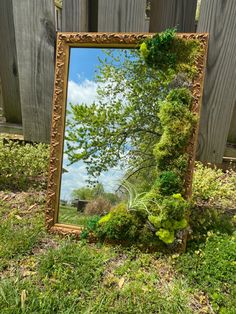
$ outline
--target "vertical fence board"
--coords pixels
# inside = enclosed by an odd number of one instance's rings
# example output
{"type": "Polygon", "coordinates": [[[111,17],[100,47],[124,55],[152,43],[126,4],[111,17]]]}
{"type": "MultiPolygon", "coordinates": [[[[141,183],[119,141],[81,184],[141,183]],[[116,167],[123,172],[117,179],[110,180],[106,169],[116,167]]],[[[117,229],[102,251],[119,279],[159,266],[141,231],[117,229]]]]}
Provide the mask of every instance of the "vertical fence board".
{"type": "Polygon", "coordinates": [[[63,0],[62,15],[62,31],[71,32],[84,32],[89,30],[88,8],[89,2],[88,0],[65,0],[64,2],[63,0]]]}
{"type": "Polygon", "coordinates": [[[197,0],[151,0],[150,32],[159,32],[163,31],[168,28],[177,27],[178,32],[195,32],[195,17],[197,4],[197,0]]]}
{"type": "Polygon", "coordinates": [[[21,109],[19,87],[19,82],[17,62],[17,56],[15,40],[12,0],[0,0],[0,38],[2,39],[0,47],[0,74],[2,81],[2,90],[4,102],[4,114],[7,122],[14,123],[21,123],[21,109]]]}
{"type": "Polygon", "coordinates": [[[231,144],[236,144],[236,102],[235,102],[233,114],[232,115],[230,127],[228,137],[228,142],[233,143],[231,144]]]}
{"type": "Polygon", "coordinates": [[[26,140],[33,141],[49,142],[50,138],[51,110],[53,90],[54,64],[55,31],[54,8],[53,0],[13,0],[13,6],[16,42],[18,66],[20,86],[20,93],[24,136],[26,140]]]}
{"type": "Polygon", "coordinates": [[[3,104],[3,100],[2,89],[1,76],[0,79],[0,123],[3,122],[5,122],[4,113],[3,104]]]}
{"type": "Polygon", "coordinates": [[[236,98],[236,59],[235,55],[236,47],[236,38],[235,34],[236,26],[236,0],[202,0],[199,21],[197,30],[200,32],[209,32],[209,47],[207,67],[203,97],[203,102],[200,127],[199,143],[198,156],[200,160],[221,164],[225,149],[236,98]]]}
{"type": "Polygon", "coordinates": [[[140,32],[145,31],[145,18],[146,0],[98,0],[98,24],[97,31],[102,32],[140,32]]]}

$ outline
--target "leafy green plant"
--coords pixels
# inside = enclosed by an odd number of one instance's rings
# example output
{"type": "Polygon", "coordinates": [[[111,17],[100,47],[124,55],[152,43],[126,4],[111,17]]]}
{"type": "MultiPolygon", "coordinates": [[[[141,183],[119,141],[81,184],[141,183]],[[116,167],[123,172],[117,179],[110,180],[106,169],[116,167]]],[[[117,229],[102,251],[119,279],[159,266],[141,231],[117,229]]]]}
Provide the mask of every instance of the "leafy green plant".
{"type": "Polygon", "coordinates": [[[202,244],[198,249],[193,252],[186,253],[185,255],[180,256],[177,261],[176,265],[181,272],[185,274],[189,281],[196,287],[198,287],[209,294],[214,310],[218,313],[234,313],[236,304],[235,302],[236,298],[236,235],[235,233],[231,235],[213,233],[209,233],[205,243],[202,244]]]}
{"type": "Polygon", "coordinates": [[[209,165],[205,166],[198,161],[195,166],[195,170],[193,176],[193,185],[192,206],[190,218],[190,225],[192,230],[191,235],[191,240],[190,245],[194,247],[205,241],[207,237],[208,232],[218,232],[231,235],[235,228],[234,219],[236,199],[236,172],[232,170],[224,172],[220,169],[210,167],[209,165]]]}
{"type": "Polygon", "coordinates": [[[191,210],[190,220],[191,234],[190,240],[189,242],[189,246],[194,247],[198,246],[200,243],[205,242],[209,232],[219,232],[223,234],[232,234],[235,229],[235,227],[233,219],[232,214],[227,213],[227,209],[219,209],[212,207],[200,207],[195,205],[191,210]]]}
{"type": "Polygon", "coordinates": [[[193,201],[199,205],[206,204],[212,207],[230,208],[235,208],[236,200],[236,175],[235,171],[230,171],[224,172],[220,169],[208,167],[199,162],[195,164],[195,169],[193,179],[193,201]]]}
{"type": "Polygon", "coordinates": [[[147,193],[143,192],[141,193],[137,193],[137,191],[134,185],[133,185],[127,180],[123,180],[121,187],[126,190],[127,193],[128,191],[128,196],[127,207],[128,211],[138,211],[143,213],[146,212],[148,213],[147,204],[146,200],[143,196],[147,193]]]}
{"type": "Polygon", "coordinates": [[[46,188],[47,182],[47,176],[49,164],[49,149],[48,145],[42,144],[20,144],[16,142],[10,141],[8,143],[4,144],[0,138],[0,189],[3,190],[7,189],[18,190],[26,190],[30,188],[46,188]]]}

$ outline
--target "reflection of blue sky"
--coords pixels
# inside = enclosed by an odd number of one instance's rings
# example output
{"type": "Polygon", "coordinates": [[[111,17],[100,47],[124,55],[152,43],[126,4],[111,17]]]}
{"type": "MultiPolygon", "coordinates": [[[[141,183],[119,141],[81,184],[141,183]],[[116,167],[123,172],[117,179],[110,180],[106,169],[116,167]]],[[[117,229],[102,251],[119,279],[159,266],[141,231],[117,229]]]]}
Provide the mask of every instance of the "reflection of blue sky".
{"type": "MultiPolygon", "coordinates": [[[[72,48],[70,55],[70,62],[68,84],[68,90],[67,103],[85,103],[90,104],[97,100],[96,88],[97,90],[97,85],[95,81],[95,72],[96,68],[99,63],[98,57],[104,59],[104,52],[99,48],[72,48]]],[[[81,161],[72,165],[68,166],[68,158],[64,153],[63,160],[63,166],[68,172],[62,174],[61,189],[61,199],[70,199],[71,192],[75,189],[87,185],[86,181],[88,178],[85,164],[81,161]]],[[[112,191],[116,190],[120,180],[124,173],[124,171],[119,166],[103,173],[97,180],[103,184],[106,191],[112,191]]]]}
{"type": "Polygon", "coordinates": [[[80,83],[87,79],[87,80],[94,81],[95,77],[95,70],[98,64],[98,57],[103,58],[104,54],[100,48],[72,48],[70,54],[70,62],[69,77],[69,81],[72,81],[76,83],[80,83]]]}

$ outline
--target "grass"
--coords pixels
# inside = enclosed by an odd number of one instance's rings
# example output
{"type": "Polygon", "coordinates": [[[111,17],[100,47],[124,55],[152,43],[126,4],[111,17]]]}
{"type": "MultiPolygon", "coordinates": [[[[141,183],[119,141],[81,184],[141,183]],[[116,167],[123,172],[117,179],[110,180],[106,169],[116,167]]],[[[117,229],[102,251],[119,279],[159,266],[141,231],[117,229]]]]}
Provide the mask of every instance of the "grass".
{"type": "Polygon", "coordinates": [[[60,205],[59,212],[59,223],[70,224],[82,226],[86,226],[88,221],[94,216],[89,215],[85,215],[82,213],[78,212],[76,207],[75,207],[60,205]]]}
{"type": "Polygon", "coordinates": [[[34,192],[10,193],[0,191],[0,216],[1,222],[0,232],[1,254],[0,310],[0,314],[35,313],[71,313],[174,313],[234,313],[235,299],[234,279],[235,267],[235,246],[234,235],[224,235],[210,234],[206,243],[201,245],[198,252],[191,250],[180,257],[175,255],[169,256],[163,256],[158,253],[148,253],[139,251],[136,247],[124,248],[117,246],[94,245],[76,241],[71,237],[61,238],[57,236],[47,234],[44,229],[44,193],[34,192]],[[217,255],[214,253],[217,247],[217,255]]]}
{"type": "MultiPolygon", "coordinates": [[[[32,180],[25,176],[25,182],[20,187],[21,192],[16,192],[16,186],[19,190],[18,173],[21,168],[26,174],[32,171],[32,160],[36,158],[34,148],[30,148],[28,153],[23,152],[26,163],[19,168],[18,161],[12,169],[7,153],[15,161],[15,155],[6,146],[6,154],[2,154],[1,166],[7,165],[8,182],[2,180],[5,190],[13,185],[15,192],[0,190],[0,314],[32,314],[37,313],[50,314],[57,313],[62,314],[117,313],[155,313],[170,314],[205,313],[236,314],[236,237],[235,230],[236,176],[235,172],[224,173],[220,170],[212,170],[198,164],[194,175],[193,188],[193,208],[191,218],[192,237],[186,254],[165,256],[160,253],[148,253],[133,247],[110,246],[98,244],[92,245],[82,241],[76,241],[72,236],[63,238],[47,233],[44,226],[45,191],[40,188],[46,184],[38,185],[35,190],[28,190],[28,186],[32,187],[32,180]],[[233,215],[235,223],[231,222],[233,215]],[[221,210],[214,210],[219,206],[221,210]]],[[[76,209],[62,206],[60,213],[60,222],[84,225],[88,218],[78,213],[76,209]]],[[[48,155],[46,147],[38,147],[41,163],[35,162],[35,171],[45,168],[46,158],[42,157],[48,155]],[[45,155],[40,153],[45,149],[45,155]]],[[[19,155],[20,163],[24,159],[19,155]]]]}

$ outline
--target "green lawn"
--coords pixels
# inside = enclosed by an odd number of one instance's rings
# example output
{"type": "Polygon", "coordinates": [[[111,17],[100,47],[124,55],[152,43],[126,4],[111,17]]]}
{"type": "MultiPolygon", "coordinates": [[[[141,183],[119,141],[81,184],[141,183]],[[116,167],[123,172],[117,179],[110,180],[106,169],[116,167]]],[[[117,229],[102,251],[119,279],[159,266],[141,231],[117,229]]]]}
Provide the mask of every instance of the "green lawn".
{"type": "Polygon", "coordinates": [[[70,224],[82,226],[86,226],[87,222],[94,216],[83,215],[85,214],[78,212],[76,207],[75,207],[60,205],[59,212],[59,223],[70,224]]]}
{"type": "MultiPolygon", "coordinates": [[[[236,246],[235,235],[209,234],[206,242],[180,256],[176,255],[164,256],[159,253],[148,253],[139,251],[136,247],[124,248],[119,246],[91,245],[84,242],[75,241],[72,237],[62,237],[47,234],[44,227],[44,207],[45,193],[12,193],[0,192],[0,217],[1,221],[0,230],[0,314],[37,313],[49,314],[56,313],[66,314],[79,313],[159,313],[163,314],[196,313],[218,313],[235,314],[236,302],[236,246]]],[[[67,209],[63,209],[63,215],[67,216],[67,209]]]]}

